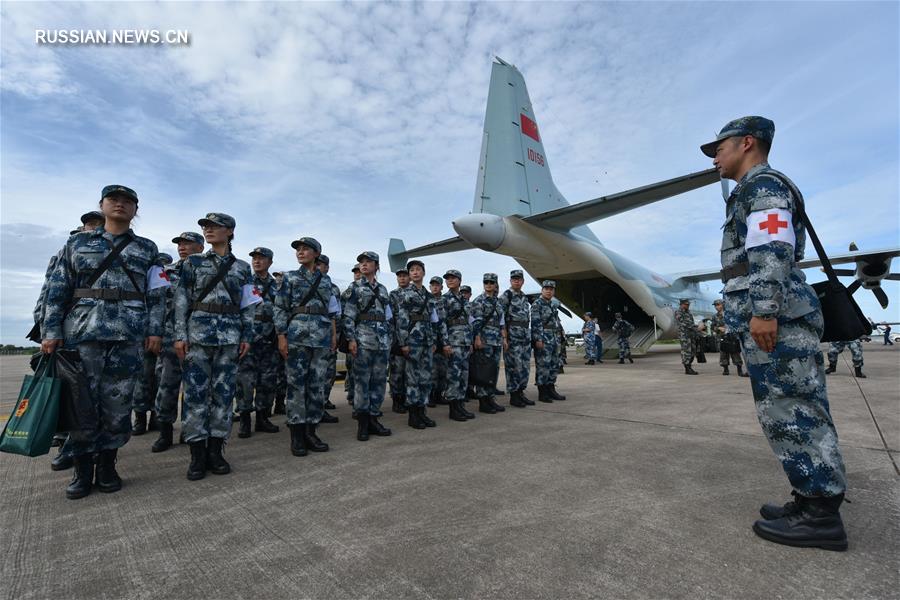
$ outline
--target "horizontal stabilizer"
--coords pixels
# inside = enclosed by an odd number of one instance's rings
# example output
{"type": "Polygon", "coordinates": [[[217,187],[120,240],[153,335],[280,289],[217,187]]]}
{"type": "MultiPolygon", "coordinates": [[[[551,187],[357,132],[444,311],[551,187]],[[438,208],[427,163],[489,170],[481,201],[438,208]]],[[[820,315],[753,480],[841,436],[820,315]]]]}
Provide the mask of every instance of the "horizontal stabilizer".
{"type": "Polygon", "coordinates": [[[389,261],[392,272],[396,272],[399,269],[405,266],[407,261],[412,258],[460,251],[470,249],[475,247],[457,236],[408,250],[406,250],[403,241],[392,237],[389,244],[389,261]]]}

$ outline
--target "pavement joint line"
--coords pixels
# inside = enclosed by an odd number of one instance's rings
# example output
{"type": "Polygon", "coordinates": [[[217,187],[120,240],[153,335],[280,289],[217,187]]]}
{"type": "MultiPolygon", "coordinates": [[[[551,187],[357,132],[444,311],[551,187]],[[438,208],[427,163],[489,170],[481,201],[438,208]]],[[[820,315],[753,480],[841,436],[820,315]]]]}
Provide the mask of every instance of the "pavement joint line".
{"type": "MultiPolygon", "coordinates": [[[[870,416],[882,442],[884,449],[888,456],[897,475],[900,476],[900,469],[893,455],[880,426],[872,410],[868,399],[859,382],[859,378],[854,376],[854,382],[860,392],[870,416]]],[[[842,356],[845,366],[852,368],[846,356],[842,356]]]]}

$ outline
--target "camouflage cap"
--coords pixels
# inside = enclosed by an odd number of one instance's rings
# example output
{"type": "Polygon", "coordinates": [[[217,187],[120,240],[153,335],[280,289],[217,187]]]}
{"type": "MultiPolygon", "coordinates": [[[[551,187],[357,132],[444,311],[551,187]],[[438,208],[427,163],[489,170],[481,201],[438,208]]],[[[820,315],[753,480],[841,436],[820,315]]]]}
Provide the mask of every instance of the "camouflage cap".
{"type": "Polygon", "coordinates": [[[422,268],[423,272],[425,270],[425,266],[423,262],[417,259],[413,259],[415,260],[410,260],[406,265],[406,269],[408,270],[412,268],[412,266],[416,265],[422,268]]]}
{"type": "Polygon", "coordinates": [[[184,232],[172,239],[172,243],[178,244],[182,242],[193,243],[203,245],[205,242],[204,238],[201,234],[194,232],[184,232]]]}
{"type": "Polygon", "coordinates": [[[409,270],[405,267],[401,267],[395,271],[395,274],[399,276],[402,275],[409,275],[409,270]]]}
{"type": "Polygon", "coordinates": [[[443,280],[439,277],[438,276],[434,276],[430,279],[429,283],[432,284],[437,284],[441,285],[443,284],[443,280]]]}
{"type": "Polygon", "coordinates": [[[87,224],[88,221],[94,220],[105,221],[105,216],[99,211],[94,210],[83,214],[80,218],[82,224],[87,224]]]}
{"type": "Polygon", "coordinates": [[[685,304],[685,303],[689,304],[691,303],[691,299],[689,298],[681,298],[679,301],[680,304],[685,304]]]}
{"type": "Polygon", "coordinates": [[[472,293],[471,287],[467,285],[464,285],[460,287],[460,292],[463,293],[472,293]]]}
{"type": "Polygon", "coordinates": [[[510,278],[524,278],[523,271],[519,269],[515,269],[510,272],[510,278]]]}
{"type": "Polygon", "coordinates": [[[315,238],[309,237],[302,237],[291,242],[291,247],[296,250],[302,245],[306,246],[312,249],[317,252],[321,253],[321,245],[315,238]]]}
{"type": "Polygon", "coordinates": [[[316,262],[317,262],[330,266],[330,260],[328,256],[323,254],[321,254],[316,258],[316,262]]]}
{"type": "Polygon", "coordinates": [[[357,261],[361,263],[364,260],[370,260],[380,264],[380,259],[378,254],[376,252],[367,250],[361,253],[357,257],[357,261]]]}
{"type": "Polygon", "coordinates": [[[283,277],[283,272],[281,271],[276,271],[272,273],[273,277],[283,277]]]}
{"type": "Polygon", "coordinates": [[[496,273],[485,273],[483,277],[483,283],[494,283],[496,284],[498,280],[498,277],[496,273]]]}
{"type": "Polygon", "coordinates": [[[198,223],[201,227],[207,225],[216,225],[231,229],[234,229],[236,225],[235,219],[229,215],[222,213],[210,212],[212,213],[207,213],[205,217],[198,220],[198,223]]]}
{"type": "Polygon", "coordinates": [[[138,196],[134,190],[125,186],[115,184],[104,186],[101,192],[101,199],[112,196],[124,196],[130,198],[136,203],[138,203],[138,196]]]}
{"type": "Polygon", "coordinates": [[[248,255],[252,257],[256,255],[260,255],[267,258],[272,259],[274,258],[274,254],[272,250],[268,248],[262,247],[255,247],[248,255]]]}
{"type": "Polygon", "coordinates": [[[450,269],[446,271],[446,273],[442,276],[445,280],[451,277],[454,277],[461,280],[462,278],[460,271],[454,269],[450,269]]]}
{"type": "Polygon", "coordinates": [[[351,272],[360,272],[360,268],[359,264],[356,264],[351,270],[351,272]]]}
{"type": "Polygon", "coordinates": [[[707,156],[711,158],[715,157],[717,147],[722,140],[733,137],[749,135],[761,140],[771,143],[774,137],[775,128],[774,122],[766,118],[758,116],[746,116],[731,121],[725,125],[719,133],[714,141],[701,145],[700,150],[707,156]]]}
{"type": "Polygon", "coordinates": [[[714,306],[720,305],[724,305],[724,303],[722,299],[715,299],[713,303],[714,306]]]}
{"type": "Polygon", "coordinates": [[[588,311],[587,311],[583,314],[588,317],[593,317],[592,312],[588,311]]]}
{"type": "Polygon", "coordinates": [[[159,253],[157,257],[158,262],[164,265],[168,265],[174,262],[173,258],[170,254],[166,253],[159,253]]]}
{"type": "Polygon", "coordinates": [[[553,280],[544,280],[542,283],[542,288],[556,288],[556,282],[553,280]]]}

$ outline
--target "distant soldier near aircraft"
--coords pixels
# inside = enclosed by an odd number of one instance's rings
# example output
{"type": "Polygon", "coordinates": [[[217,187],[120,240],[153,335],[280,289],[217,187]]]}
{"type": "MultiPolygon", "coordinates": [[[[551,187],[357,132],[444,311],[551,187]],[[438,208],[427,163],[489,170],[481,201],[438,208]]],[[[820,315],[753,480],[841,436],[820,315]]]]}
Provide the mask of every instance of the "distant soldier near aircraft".
{"type": "Polygon", "coordinates": [[[618,354],[618,363],[623,365],[626,359],[631,363],[634,362],[631,354],[630,341],[630,337],[634,331],[634,326],[629,322],[623,318],[622,313],[616,311],[615,316],[615,321],[611,329],[617,334],[618,354]]]}
{"type": "Polygon", "coordinates": [[[863,363],[863,354],[861,342],[858,338],[857,340],[832,342],[827,355],[828,359],[829,365],[825,372],[827,375],[836,372],[838,356],[842,353],[845,348],[849,349],[851,354],[855,377],[860,378],[868,378],[862,371],[863,363]]]}
{"type": "Polygon", "coordinates": [[[695,346],[698,335],[698,330],[691,312],[690,311],[690,298],[681,298],[679,308],[675,313],[675,320],[678,326],[681,349],[681,360],[686,374],[691,375],[699,374],[693,369],[691,365],[695,357],[695,346]]]}

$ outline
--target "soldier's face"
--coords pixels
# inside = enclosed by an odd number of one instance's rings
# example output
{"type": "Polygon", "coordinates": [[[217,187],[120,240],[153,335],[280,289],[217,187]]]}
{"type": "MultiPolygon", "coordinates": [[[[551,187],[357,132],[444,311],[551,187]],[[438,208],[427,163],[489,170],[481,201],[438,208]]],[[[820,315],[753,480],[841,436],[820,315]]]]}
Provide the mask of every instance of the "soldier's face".
{"type": "Polygon", "coordinates": [[[206,243],[214,244],[228,242],[230,236],[233,232],[233,230],[217,224],[208,223],[208,224],[201,226],[206,243]]]}
{"type": "Polygon", "coordinates": [[[311,247],[301,244],[296,248],[296,256],[298,263],[306,265],[314,263],[318,253],[311,247]]]}
{"type": "Polygon", "coordinates": [[[317,267],[321,273],[326,274],[329,272],[330,267],[331,266],[327,264],[322,262],[318,262],[317,267]]]}
{"type": "Polygon", "coordinates": [[[409,273],[401,273],[397,275],[397,282],[399,287],[405,287],[409,285],[410,277],[409,273]]]}
{"type": "Polygon", "coordinates": [[[177,248],[177,252],[180,259],[185,259],[188,255],[200,253],[203,251],[203,245],[194,243],[182,241],[178,243],[177,248]]]}
{"type": "Polygon", "coordinates": [[[443,290],[443,285],[438,283],[431,283],[430,286],[431,294],[436,295],[442,294],[443,290]]]}
{"type": "Polygon", "coordinates": [[[110,196],[104,197],[101,204],[101,211],[107,219],[129,222],[133,219],[137,211],[137,204],[132,198],[121,195],[110,196]]]}
{"type": "Polygon", "coordinates": [[[449,290],[454,291],[458,290],[460,286],[460,279],[456,277],[451,276],[445,278],[445,281],[449,290]]]}
{"type": "Polygon", "coordinates": [[[417,284],[421,284],[424,277],[425,273],[424,269],[418,265],[413,264],[409,270],[410,279],[417,284]]]}
{"type": "Polygon", "coordinates": [[[719,172],[721,178],[726,179],[734,179],[739,167],[742,162],[745,155],[744,148],[746,138],[751,136],[745,136],[743,137],[733,137],[722,141],[717,147],[713,163],[715,167],[719,172]]]}
{"type": "Polygon", "coordinates": [[[721,304],[716,304],[715,307],[718,314],[723,314],[724,310],[724,305],[720,303],[721,304]]]}
{"type": "Polygon", "coordinates": [[[491,282],[484,282],[483,284],[485,293],[489,295],[493,295],[497,292],[498,284],[491,282]]]}
{"type": "Polygon", "coordinates": [[[104,221],[100,220],[92,219],[86,222],[82,227],[83,231],[92,231],[97,228],[103,226],[104,221]]]}
{"type": "Polygon", "coordinates": [[[259,274],[266,273],[271,266],[273,261],[269,258],[259,254],[256,254],[251,257],[251,264],[254,272],[259,274]]]}
{"type": "Polygon", "coordinates": [[[378,263],[368,258],[364,258],[360,263],[360,269],[362,275],[367,277],[375,275],[377,271],[377,267],[378,263]]]}
{"type": "Polygon", "coordinates": [[[541,297],[547,300],[552,299],[554,295],[555,289],[551,287],[543,287],[541,291],[541,297]]]}
{"type": "Polygon", "coordinates": [[[353,271],[353,277],[354,281],[358,281],[362,276],[362,275],[361,271],[357,269],[353,271]]]}
{"type": "Polygon", "coordinates": [[[523,287],[524,279],[520,277],[510,278],[510,283],[512,290],[518,292],[523,287]]]}

